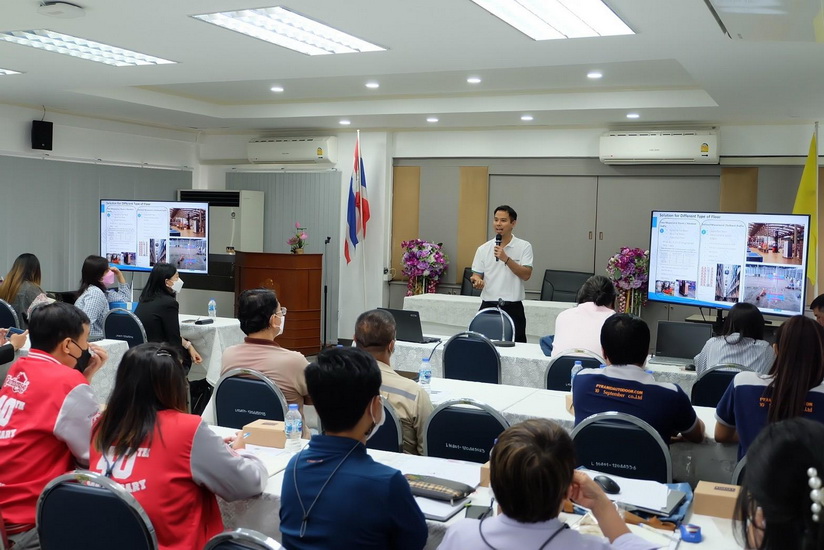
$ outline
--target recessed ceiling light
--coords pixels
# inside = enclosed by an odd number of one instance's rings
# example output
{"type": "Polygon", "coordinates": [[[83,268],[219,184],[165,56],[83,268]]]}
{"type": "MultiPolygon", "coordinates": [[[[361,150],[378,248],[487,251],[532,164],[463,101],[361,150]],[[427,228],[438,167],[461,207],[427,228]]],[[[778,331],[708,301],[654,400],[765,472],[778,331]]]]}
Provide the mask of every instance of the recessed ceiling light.
{"type": "Polygon", "coordinates": [[[475,3],[503,21],[535,40],[561,39],[569,38],[635,34],[609,7],[599,0],[471,0],[475,3]]]}
{"type": "Polygon", "coordinates": [[[435,123],[439,121],[440,120],[436,117],[429,117],[425,120],[430,123],[435,123]]]}
{"type": "Polygon", "coordinates": [[[18,74],[22,74],[21,72],[15,71],[8,69],[4,69],[0,68],[0,76],[11,75],[18,74]]]}
{"type": "Polygon", "coordinates": [[[344,119],[342,120],[340,120],[339,123],[341,125],[347,126],[351,124],[351,121],[344,119]]]}
{"type": "Polygon", "coordinates": [[[263,8],[197,15],[191,17],[308,55],[317,55],[379,51],[386,49],[280,7],[263,8]]]}
{"type": "Polygon", "coordinates": [[[636,119],[640,118],[640,115],[637,113],[628,113],[626,116],[626,118],[632,119],[636,119]]]}
{"type": "Polygon", "coordinates": [[[534,119],[535,118],[531,115],[522,115],[521,118],[522,121],[533,121],[534,119]]]}
{"type": "Polygon", "coordinates": [[[481,78],[477,77],[471,77],[467,78],[467,83],[473,84],[477,84],[482,82],[481,78]]]}
{"type": "Polygon", "coordinates": [[[96,42],[44,29],[38,30],[0,32],[0,40],[71,56],[91,61],[117,66],[128,66],[174,64],[176,62],[96,42]]]}
{"type": "Polygon", "coordinates": [[[599,71],[592,71],[588,73],[587,72],[587,77],[591,79],[598,79],[602,78],[603,74],[599,71]]]}
{"type": "Polygon", "coordinates": [[[284,92],[284,88],[281,86],[273,86],[269,89],[273,92],[279,93],[284,92]]]}
{"type": "Polygon", "coordinates": [[[368,82],[364,85],[368,88],[371,89],[376,89],[380,87],[380,84],[377,82],[368,82]]]}

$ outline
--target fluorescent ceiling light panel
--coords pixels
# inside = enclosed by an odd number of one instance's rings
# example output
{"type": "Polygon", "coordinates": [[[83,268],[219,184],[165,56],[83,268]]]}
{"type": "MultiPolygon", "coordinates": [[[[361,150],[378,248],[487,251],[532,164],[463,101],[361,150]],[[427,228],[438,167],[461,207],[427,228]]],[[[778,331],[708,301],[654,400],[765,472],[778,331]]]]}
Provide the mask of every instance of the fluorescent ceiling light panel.
{"type": "Polygon", "coordinates": [[[197,15],[194,18],[302,53],[309,55],[318,55],[381,51],[385,49],[293,12],[280,7],[272,7],[197,15]]]}
{"type": "Polygon", "coordinates": [[[615,13],[600,0],[471,0],[475,3],[503,21],[535,40],[542,40],[635,34],[615,13]]]}
{"type": "Polygon", "coordinates": [[[269,89],[273,92],[278,93],[284,92],[284,88],[281,86],[273,86],[269,89]]]}
{"type": "Polygon", "coordinates": [[[18,74],[22,74],[21,72],[0,68],[0,76],[11,75],[18,74]]]}
{"type": "Polygon", "coordinates": [[[0,40],[71,56],[91,61],[117,66],[131,66],[172,64],[176,62],[72,36],[44,29],[37,30],[0,32],[0,40]]]}

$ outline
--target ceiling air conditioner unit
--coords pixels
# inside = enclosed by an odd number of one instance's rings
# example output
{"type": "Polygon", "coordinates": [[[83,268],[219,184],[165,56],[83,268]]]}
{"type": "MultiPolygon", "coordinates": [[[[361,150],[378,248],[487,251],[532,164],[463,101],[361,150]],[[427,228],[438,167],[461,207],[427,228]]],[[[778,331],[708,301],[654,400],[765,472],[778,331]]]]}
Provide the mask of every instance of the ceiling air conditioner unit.
{"type": "Polygon", "coordinates": [[[608,132],[600,137],[600,161],[606,164],[719,164],[718,135],[715,130],[652,130],[650,131],[614,131],[608,132]]]}
{"type": "Polygon", "coordinates": [[[267,137],[253,139],[247,145],[247,151],[248,159],[253,163],[280,164],[334,164],[337,160],[337,137],[267,137]]]}

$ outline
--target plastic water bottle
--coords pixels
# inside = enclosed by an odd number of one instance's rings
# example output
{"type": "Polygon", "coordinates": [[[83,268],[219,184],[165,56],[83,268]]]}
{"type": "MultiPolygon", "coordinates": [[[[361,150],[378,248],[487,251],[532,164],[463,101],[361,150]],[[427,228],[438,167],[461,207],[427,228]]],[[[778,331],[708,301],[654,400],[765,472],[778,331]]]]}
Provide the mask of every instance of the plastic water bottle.
{"type": "Polygon", "coordinates": [[[432,373],[431,369],[430,360],[429,358],[423,358],[419,370],[419,375],[418,382],[421,387],[429,394],[431,393],[431,389],[430,385],[432,373]]]}
{"type": "Polygon", "coordinates": [[[570,390],[572,390],[573,381],[575,377],[583,368],[582,362],[580,360],[576,360],[571,370],[570,383],[570,390]]]}
{"type": "Polygon", "coordinates": [[[289,408],[285,418],[285,430],[286,438],[285,449],[290,452],[295,453],[301,451],[301,439],[303,423],[297,404],[289,404],[289,408]]]}
{"type": "Polygon", "coordinates": [[[208,313],[208,317],[213,318],[217,317],[216,303],[215,299],[211,298],[208,303],[208,308],[207,306],[208,313]]]}

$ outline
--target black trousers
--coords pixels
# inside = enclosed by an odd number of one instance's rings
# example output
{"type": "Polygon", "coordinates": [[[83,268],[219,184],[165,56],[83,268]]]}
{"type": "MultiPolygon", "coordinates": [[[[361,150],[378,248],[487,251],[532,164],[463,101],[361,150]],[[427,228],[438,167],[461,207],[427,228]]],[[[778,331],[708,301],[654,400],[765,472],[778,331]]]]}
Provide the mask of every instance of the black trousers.
{"type": "MultiPolygon", "coordinates": [[[[527,343],[526,334],[526,321],[523,303],[520,301],[515,302],[503,302],[501,309],[507,313],[512,318],[515,328],[515,342],[527,343]]],[[[497,307],[497,301],[482,301],[480,309],[497,307]]]]}

